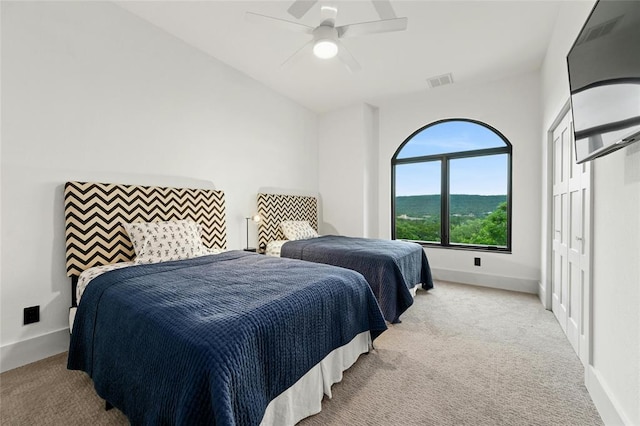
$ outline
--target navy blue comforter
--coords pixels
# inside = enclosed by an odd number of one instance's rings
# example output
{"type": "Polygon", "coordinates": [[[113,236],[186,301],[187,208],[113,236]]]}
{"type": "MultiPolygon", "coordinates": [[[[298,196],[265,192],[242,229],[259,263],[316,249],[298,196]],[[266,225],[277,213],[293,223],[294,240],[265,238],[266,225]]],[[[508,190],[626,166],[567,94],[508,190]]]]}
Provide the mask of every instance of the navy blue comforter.
{"type": "Polygon", "coordinates": [[[85,290],[78,308],[69,350],[68,368],[86,371],[93,379],[97,393],[126,414],[132,424],[235,425],[254,425],[259,423],[269,402],[293,384],[332,350],[347,343],[359,333],[369,330],[373,340],[387,328],[373,294],[361,274],[329,266],[234,251],[189,260],[137,266],[108,272],[94,279],[85,290]]]}
{"type": "Polygon", "coordinates": [[[379,303],[385,319],[393,323],[399,322],[399,316],[414,303],[409,289],[420,283],[425,290],[433,288],[433,283],[430,268],[424,251],[419,244],[395,240],[383,240],[329,235],[316,238],[286,242],[281,249],[281,257],[299,259],[338,266],[358,271],[367,279],[379,303]]]}

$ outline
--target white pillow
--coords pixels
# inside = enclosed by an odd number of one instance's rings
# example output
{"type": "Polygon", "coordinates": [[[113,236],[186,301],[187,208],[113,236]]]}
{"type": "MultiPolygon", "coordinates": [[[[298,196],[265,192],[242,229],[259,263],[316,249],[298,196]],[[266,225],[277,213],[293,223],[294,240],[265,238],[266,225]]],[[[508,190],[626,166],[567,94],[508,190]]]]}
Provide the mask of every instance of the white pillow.
{"type": "Polygon", "coordinates": [[[200,235],[198,224],[189,220],[177,220],[179,221],[123,223],[133,245],[136,255],[135,263],[155,263],[167,261],[179,260],[211,254],[213,253],[203,245],[200,235]]]}
{"type": "Polygon", "coordinates": [[[310,225],[308,221],[282,221],[280,224],[282,230],[285,236],[288,240],[297,240],[310,238],[314,238],[319,237],[317,233],[310,225]]]}

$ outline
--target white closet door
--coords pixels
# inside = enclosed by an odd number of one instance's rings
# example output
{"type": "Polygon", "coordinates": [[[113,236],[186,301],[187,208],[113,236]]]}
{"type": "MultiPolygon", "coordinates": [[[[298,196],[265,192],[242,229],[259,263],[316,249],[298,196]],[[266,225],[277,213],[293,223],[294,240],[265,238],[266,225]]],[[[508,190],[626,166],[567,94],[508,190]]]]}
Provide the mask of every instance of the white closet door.
{"type": "Polygon", "coordinates": [[[572,229],[571,242],[569,249],[569,257],[571,276],[569,284],[573,297],[571,301],[572,311],[569,316],[568,333],[569,339],[585,365],[587,364],[589,347],[587,334],[588,328],[586,319],[590,314],[589,310],[590,292],[590,273],[591,265],[590,261],[591,221],[591,162],[580,164],[575,163],[574,145],[572,140],[571,145],[573,154],[571,174],[569,186],[571,195],[575,206],[570,215],[572,229]]]}
{"type": "Polygon", "coordinates": [[[567,115],[553,132],[553,217],[552,224],[553,228],[552,287],[552,310],[565,333],[567,332],[568,300],[569,287],[567,266],[568,250],[567,220],[569,177],[568,165],[571,151],[570,146],[570,127],[569,115],[567,115]]]}
{"type": "Polygon", "coordinates": [[[570,111],[562,120],[553,133],[553,222],[552,305],[552,310],[574,349],[586,366],[589,351],[586,319],[589,315],[590,245],[591,172],[590,163],[576,164],[573,139],[571,116],[570,111]]]}
{"type": "MultiPolygon", "coordinates": [[[[584,166],[575,164],[575,160],[569,165],[568,206],[567,217],[568,221],[567,238],[568,254],[567,258],[568,262],[567,269],[568,302],[566,334],[575,351],[579,354],[579,338],[582,324],[581,317],[583,279],[580,264],[584,239],[583,218],[583,205],[581,185],[581,170],[584,166]]],[[[570,152],[573,154],[573,147],[570,152]]]]}

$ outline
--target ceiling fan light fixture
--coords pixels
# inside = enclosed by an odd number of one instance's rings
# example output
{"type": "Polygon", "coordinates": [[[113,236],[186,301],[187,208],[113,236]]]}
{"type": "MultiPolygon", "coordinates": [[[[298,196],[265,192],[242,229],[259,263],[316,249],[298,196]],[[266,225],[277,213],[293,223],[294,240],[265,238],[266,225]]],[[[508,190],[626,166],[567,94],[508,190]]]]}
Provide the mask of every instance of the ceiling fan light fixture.
{"type": "MultiPolygon", "coordinates": [[[[321,6],[321,22],[316,28],[296,22],[250,12],[246,12],[247,19],[259,22],[269,23],[291,31],[312,35],[313,39],[308,41],[284,61],[281,65],[290,64],[297,58],[303,57],[311,50],[316,57],[322,59],[328,59],[336,57],[351,73],[359,71],[361,67],[350,52],[346,45],[341,42],[343,38],[359,37],[365,35],[390,32],[403,31],[407,29],[407,18],[397,18],[388,0],[371,0],[381,18],[380,20],[343,25],[336,27],[337,8],[333,6],[321,6]]],[[[288,10],[290,14],[299,19],[311,9],[318,0],[294,0],[293,4],[288,10]]]]}
{"type": "Polygon", "coordinates": [[[338,47],[337,43],[333,40],[327,39],[321,39],[316,41],[313,47],[313,52],[315,56],[321,59],[328,59],[332,58],[336,56],[338,52],[338,47]]]}

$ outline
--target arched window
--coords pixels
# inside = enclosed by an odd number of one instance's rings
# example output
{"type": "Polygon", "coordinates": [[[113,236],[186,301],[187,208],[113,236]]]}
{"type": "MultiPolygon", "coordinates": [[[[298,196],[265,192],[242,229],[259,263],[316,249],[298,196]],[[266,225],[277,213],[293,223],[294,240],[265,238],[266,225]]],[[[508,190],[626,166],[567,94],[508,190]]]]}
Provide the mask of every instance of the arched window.
{"type": "Polygon", "coordinates": [[[511,163],[512,145],[499,131],[484,123],[467,119],[448,119],[432,123],[416,131],[401,144],[392,159],[392,237],[396,239],[411,240],[427,245],[484,250],[511,251],[511,163]]]}

